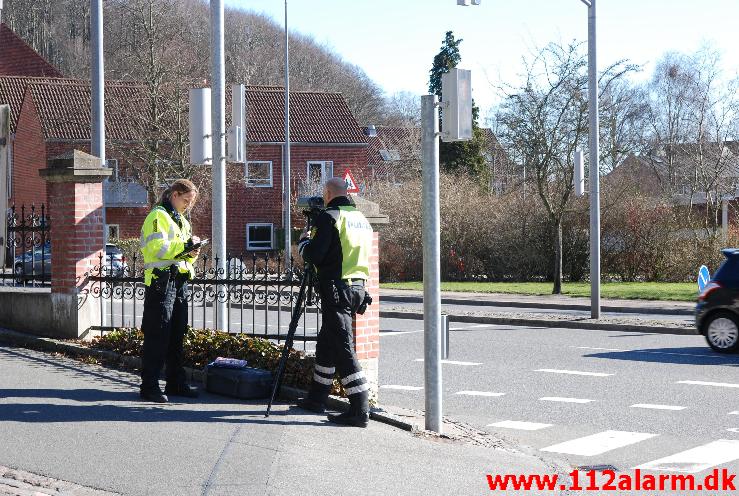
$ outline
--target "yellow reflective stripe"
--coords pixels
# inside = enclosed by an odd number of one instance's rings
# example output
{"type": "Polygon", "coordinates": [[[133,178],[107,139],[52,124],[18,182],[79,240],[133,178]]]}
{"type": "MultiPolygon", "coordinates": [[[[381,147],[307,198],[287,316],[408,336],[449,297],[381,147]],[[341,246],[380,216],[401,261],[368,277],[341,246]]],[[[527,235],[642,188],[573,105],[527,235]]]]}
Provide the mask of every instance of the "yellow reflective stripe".
{"type": "Polygon", "coordinates": [[[151,234],[146,238],[145,243],[147,243],[155,239],[164,239],[164,233],[158,232],[154,232],[156,233],[151,234]]]}
{"type": "Polygon", "coordinates": [[[169,240],[164,240],[160,249],[156,254],[156,258],[163,258],[167,253],[169,249],[171,244],[169,240]]]}

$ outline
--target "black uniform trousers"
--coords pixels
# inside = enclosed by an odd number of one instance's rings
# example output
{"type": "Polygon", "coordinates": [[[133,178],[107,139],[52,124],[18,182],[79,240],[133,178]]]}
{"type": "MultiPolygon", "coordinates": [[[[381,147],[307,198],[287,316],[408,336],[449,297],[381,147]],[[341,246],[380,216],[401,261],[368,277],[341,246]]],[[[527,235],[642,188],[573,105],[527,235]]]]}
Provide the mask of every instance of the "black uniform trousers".
{"type": "Polygon", "coordinates": [[[319,290],[321,299],[322,323],[317,339],[316,350],[316,364],[309,397],[315,401],[324,402],[330,391],[334,373],[338,372],[344,386],[352,400],[352,390],[359,390],[356,395],[362,393],[366,398],[367,382],[355,354],[352,329],[352,317],[357,311],[365,297],[365,289],[362,283],[349,284],[341,280],[337,281],[319,281],[319,290]]]}
{"type": "Polygon", "coordinates": [[[142,329],[144,336],[141,377],[142,375],[141,391],[159,390],[159,378],[162,367],[166,364],[166,384],[176,387],[186,383],[186,378],[183,363],[183,343],[188,318],[187,299],[187,278],[185,274],[172,274],[168,271],[162,271],[161,275],[153,280],[146,289],[142,322],[142,329]]]}

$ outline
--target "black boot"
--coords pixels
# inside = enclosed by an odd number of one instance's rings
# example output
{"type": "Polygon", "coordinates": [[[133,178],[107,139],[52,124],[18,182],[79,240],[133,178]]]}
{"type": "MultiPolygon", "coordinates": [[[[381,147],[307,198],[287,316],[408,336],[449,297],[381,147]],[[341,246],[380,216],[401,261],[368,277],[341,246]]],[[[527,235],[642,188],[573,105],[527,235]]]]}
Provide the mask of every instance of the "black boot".
{"type": "Polygon", "coordinates": [[[325,403],[329,395],[331,386],[323,384],[313,380],[307,397],[298,400],[297,405],[301,408],[308,410],[312,412],[321,414],[325,412],[325,403]]]}
{"type": "Polygon", "coordinates": [[[189,398],[197,398],[199,394],[198,388],[190,385],[186,383],[174,385],[167,384],[165,388],[165,394],[172,396],[177,396],[189,398]]]}
{"type": "Polygon", "coordinates": [[[342,425],[352,426],[366,428],[369,422],[369,407],[368,403],[369,395],[367,390],[350,396],[349,395],[350,405],[349,411],[341,414],[329,414],[328,419],[330,422],[342,425]]]}
{"type": "Polygon", "coordinates": [[[157,403],[167,403],[168,399],[166,395],[164,395],[158,387],[155,389],[140,389],[140,396],[142,400],[157,403]]]}

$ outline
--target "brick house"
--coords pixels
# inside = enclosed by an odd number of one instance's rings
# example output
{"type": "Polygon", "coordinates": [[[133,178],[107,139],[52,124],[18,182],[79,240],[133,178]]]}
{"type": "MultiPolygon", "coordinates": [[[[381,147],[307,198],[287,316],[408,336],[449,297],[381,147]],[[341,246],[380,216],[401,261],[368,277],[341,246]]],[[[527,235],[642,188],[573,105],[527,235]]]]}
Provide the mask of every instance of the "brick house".
{"type": "Polygon", "coordinates": [[[38,77],[64,77],[61,73],[44,59],[3,23],[0,23],[0,75],[8,75],[38,77]]]}
{"type": "MultiPolygon", "coordinates": [[[[61,76],[3,25],[3,35],[25,46],[30,68],[11,66],[4,72],[15,71],[21,75],[0,75],[0,104],[8,103],[11,108],[11,155],[8,186],[9,197],[8,206],[45,202],[47,188],[38,171],[46,166],[47,160],[73,149],[90,151],[90,82],[51,76],[61,76]]],[[[234,253],[253,250],[263,251],[276,248],[282,224],[282,176],[284,140],[284,90],[279,87],[255,87],[247,87],[246,97],[247,119],[247,164],[227,164],[227,248],[234,253]]],[[[291,177],[293,197],[320,192],[320,183],[349,169],[361,184],[368,176],[367,140],[341,94],[306,92],[291,92],[291,177]]],[[[147,190],[132,178],[131,171],[142,165],[125,152],[141,139],[140,118],[148,102],[146,88],[138,83],[108,81],[106,85],[105,104],[106,134],[106,160],[115,173],[104,185],[106,222],[112,235],[123,238],[138,237],[140,226],[150,206],[147,190]]],[[[192,218],[195,232],[208,237],[211,230],[210,200],[204,197],[200,209],[192,218]]],[[[302,223],[301,215],[292,214],[294,227],[302,223]]]]}
{"type": "MultiPolygon", "coordinates": [[[[421,146],[422,130],[418,127],[370,126],[364,129],[369,144],[368,161],[371,178],[378,180],[385,180],[395,183],[400,183],[407,178],[420,176],[422,168],[422,151],[421,146]]],[[[482,128],[485,144],[483,154],[490,172],[491,190],[499,194],[505,193],[523,180],[517,168],[515,163],[510,160],[491,129],[487,128],[482,128]]]]}

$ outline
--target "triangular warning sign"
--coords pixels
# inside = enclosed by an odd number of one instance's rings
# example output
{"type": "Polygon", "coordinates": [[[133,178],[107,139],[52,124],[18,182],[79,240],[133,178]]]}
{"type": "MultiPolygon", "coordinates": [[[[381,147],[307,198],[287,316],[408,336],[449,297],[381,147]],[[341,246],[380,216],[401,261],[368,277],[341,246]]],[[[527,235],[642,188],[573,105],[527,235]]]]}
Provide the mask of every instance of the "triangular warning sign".
{"type": "Polygon", "coordinates": [[[346,168],[344,172],[344,180],[347,186],[347,193],[359,193],[360,190],[356,182],[351,173],[350,169],[346,168]]]}

